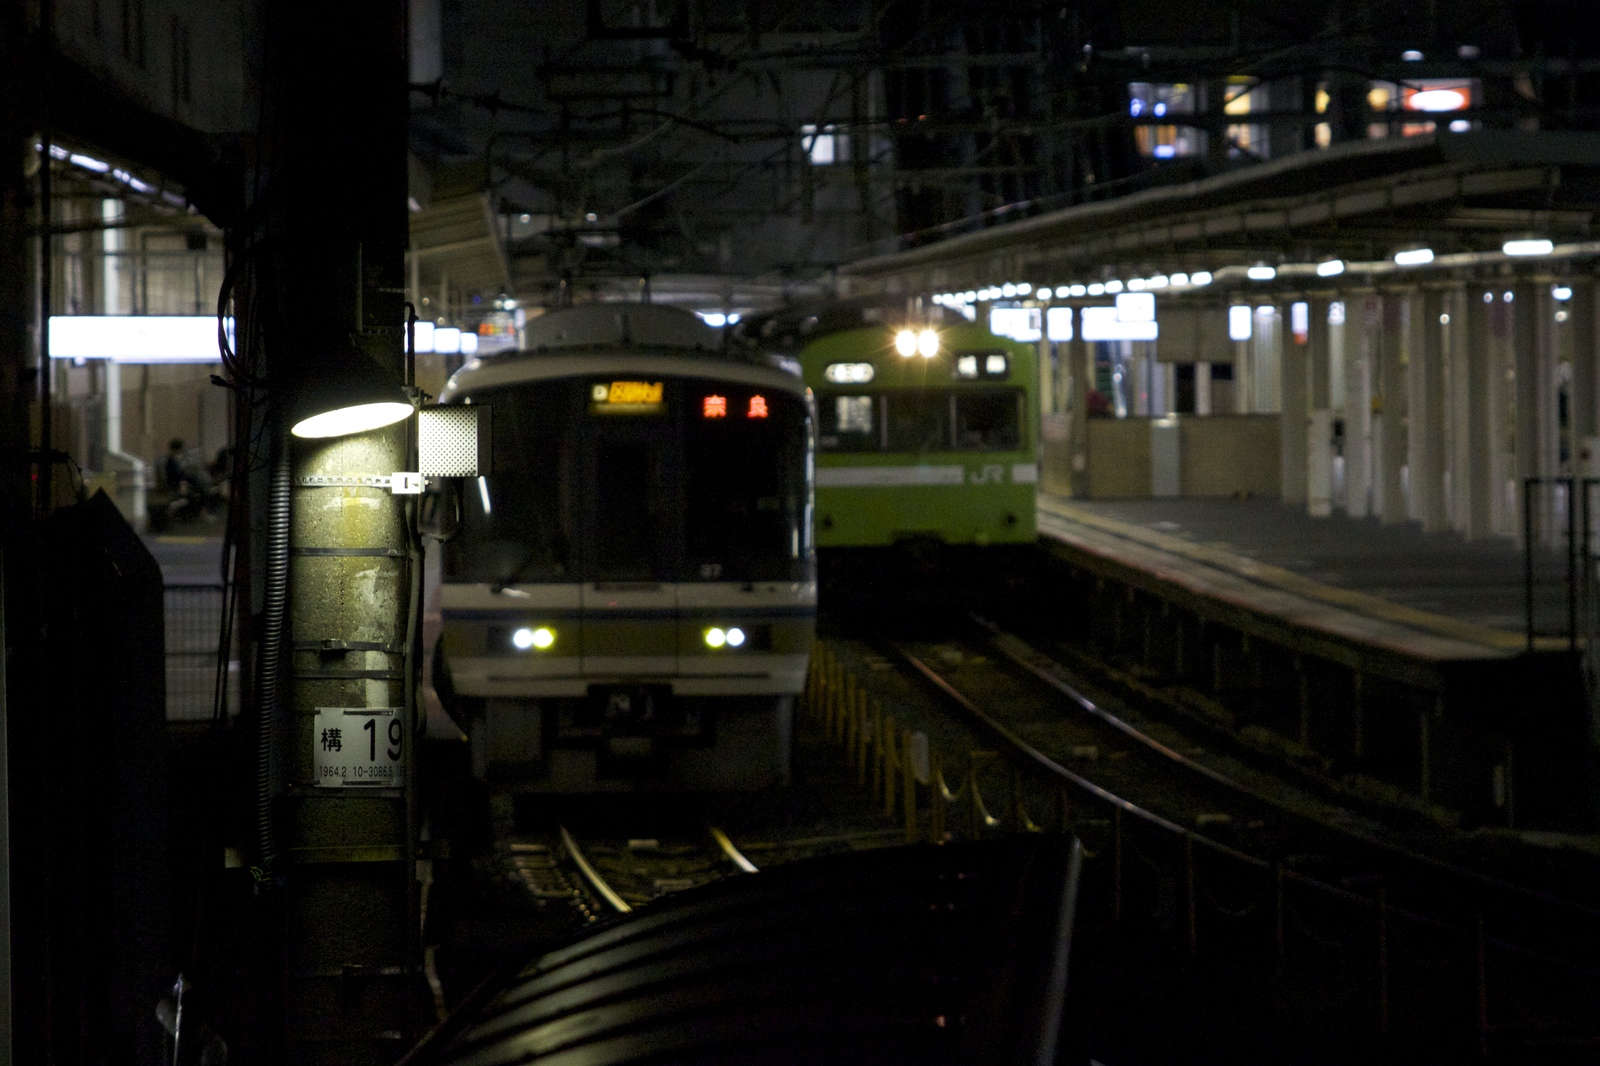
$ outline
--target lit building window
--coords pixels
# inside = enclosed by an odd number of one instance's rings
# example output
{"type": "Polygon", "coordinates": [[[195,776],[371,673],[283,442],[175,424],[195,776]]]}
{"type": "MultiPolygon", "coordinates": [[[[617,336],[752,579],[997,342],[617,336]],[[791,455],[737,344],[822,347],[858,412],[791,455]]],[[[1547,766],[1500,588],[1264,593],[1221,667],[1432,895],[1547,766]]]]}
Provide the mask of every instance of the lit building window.
{"type": "Polygon", "coordinates": [[[1149,119],[1192,114],[1196,110],[1194,87],[1188,84],[1141,83],[1129,84],[1129,113],[1132,118],[1144,120],[1135,127],[1135,140],[1141,155],[1156,159],[1167,159],[1197,155],[1203,151],[1200,131],[1186,125],[1150,124],[1149,119]]]}
{"type": "Polygon", "coordinates": [[[849,138],[840,127],[831,124],[820,126],[813,124],[801,125],[802,147],[813,165],[829,165],[849,161],[849,138]]]}

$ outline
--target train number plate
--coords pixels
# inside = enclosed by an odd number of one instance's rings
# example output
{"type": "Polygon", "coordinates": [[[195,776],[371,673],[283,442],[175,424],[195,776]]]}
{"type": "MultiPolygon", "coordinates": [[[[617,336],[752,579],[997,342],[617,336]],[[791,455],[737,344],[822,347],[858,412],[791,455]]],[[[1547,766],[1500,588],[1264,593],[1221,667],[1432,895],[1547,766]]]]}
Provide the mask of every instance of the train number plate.
{"type": "Polygon", "coordinates": [[[404,716],[401,708],[317,708],[313,740],[316,784],[322,787],[401,787],[404,782],[404,716]]]}
{"type": "Polygon", "coordinates": [[[641,686],[591,686],[589,692],[593,707],[598,716],[602,730],[608,733],[636,734],[658,731],[666,722],[671,706],[670,686],[645,685],[641,686]]]}

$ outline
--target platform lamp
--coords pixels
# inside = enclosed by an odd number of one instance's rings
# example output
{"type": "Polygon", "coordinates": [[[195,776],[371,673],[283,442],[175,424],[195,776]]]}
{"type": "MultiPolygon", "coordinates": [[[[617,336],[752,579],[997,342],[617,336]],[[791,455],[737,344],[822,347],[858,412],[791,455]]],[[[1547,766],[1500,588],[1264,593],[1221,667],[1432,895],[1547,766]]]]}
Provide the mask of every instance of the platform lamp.
{"type": "Polygon", "coordinates": [[[387,377],[375,363],[357,354],[348,353],[311,366],[289,406],[288,422],[292,436],[303,438],[334,438],[385,427],[413,415],[415,407],[403,385],[387,377]]]}

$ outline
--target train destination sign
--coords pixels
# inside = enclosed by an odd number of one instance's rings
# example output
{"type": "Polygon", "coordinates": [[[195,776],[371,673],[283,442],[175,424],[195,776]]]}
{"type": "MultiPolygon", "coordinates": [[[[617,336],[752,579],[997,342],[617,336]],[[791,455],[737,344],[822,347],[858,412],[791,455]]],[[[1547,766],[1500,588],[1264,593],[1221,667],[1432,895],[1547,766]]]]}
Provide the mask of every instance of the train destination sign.
{"type": "Polygon", "coordinates": [[[662,410],[664,403],[664,382],[614,381],[609,383],[595,383],[591,389],[591,411],[610,413],[650,413],[662,410]]]}

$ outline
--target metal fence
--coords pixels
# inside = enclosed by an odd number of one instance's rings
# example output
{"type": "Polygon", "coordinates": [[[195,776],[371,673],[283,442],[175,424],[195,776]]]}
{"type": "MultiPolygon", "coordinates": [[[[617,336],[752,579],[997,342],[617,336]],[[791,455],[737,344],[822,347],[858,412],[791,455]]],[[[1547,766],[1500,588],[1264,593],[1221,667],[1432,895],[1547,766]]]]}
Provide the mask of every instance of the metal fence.
{"type": "MultiPolygon", "coordinates": [[[[200,585],[166,585],[164,599],[165,623],[167,715],[168,721],[199,721],[212,719],[214,713],[217,649],[222,620],[224,588],[219,584],[200,585]]],[[[238,711],[238,662],[231,655],[227,677],[226,713],[230,716],[238,711]]]]}

